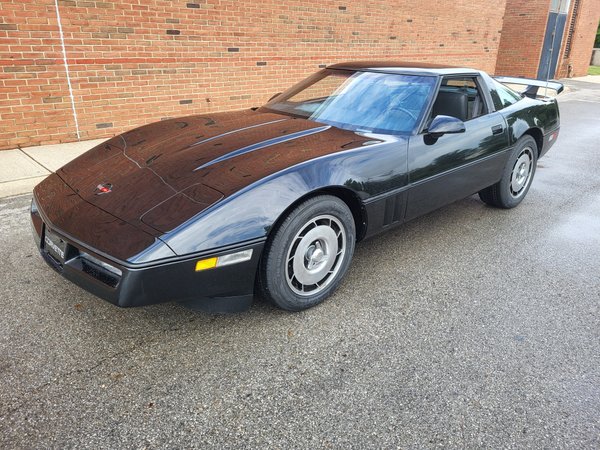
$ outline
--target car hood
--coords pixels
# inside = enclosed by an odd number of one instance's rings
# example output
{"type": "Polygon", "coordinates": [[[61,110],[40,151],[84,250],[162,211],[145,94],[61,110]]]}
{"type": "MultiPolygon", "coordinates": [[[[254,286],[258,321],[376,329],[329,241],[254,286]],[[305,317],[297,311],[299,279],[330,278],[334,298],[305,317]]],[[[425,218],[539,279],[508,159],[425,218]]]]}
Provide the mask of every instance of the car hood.
{"type": "Polygon", "coordinates": [[[84,200],[127,222],[158,234],[169,232],[182,223],[225,197],[266,176],[307,160],[328,154],[361,146],[374,140],[349,131],[311,121],[264,111],[244,111],[194,116],[163,121],[138,128],[115,137],[97,146],[57,171],[58,175],[84,200]]]}

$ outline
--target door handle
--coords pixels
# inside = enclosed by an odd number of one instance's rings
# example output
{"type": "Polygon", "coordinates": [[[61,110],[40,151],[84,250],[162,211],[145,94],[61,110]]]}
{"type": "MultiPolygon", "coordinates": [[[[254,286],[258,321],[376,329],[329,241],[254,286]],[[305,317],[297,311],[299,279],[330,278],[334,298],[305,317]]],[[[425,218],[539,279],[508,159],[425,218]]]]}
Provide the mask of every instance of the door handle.
{"type": "Polygon", "coordinates": [[[499,124],[499,125],[492,126],[491,128],[493,135],[501,134],[504,130],[504,129],[503,125],[499,124]]]}

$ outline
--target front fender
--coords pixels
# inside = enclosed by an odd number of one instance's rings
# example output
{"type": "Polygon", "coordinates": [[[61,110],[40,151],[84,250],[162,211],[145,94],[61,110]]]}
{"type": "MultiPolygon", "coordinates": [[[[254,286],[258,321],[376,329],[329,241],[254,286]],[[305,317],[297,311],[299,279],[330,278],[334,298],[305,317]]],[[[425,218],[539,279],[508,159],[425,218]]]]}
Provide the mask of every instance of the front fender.
{"type": "Polygon", "coordinates": [[[405,136],[384,137],[378,136],[380,143],[314,159],[286,169],[256,182],[233,195],[226,198],[161,238],[172,249],[179,255],[195,253],[252,240],[265,239],[275,223],[288,207],[311,192],[333,186],[341,186],[353,191],[358,198],[363,200],[406,184],[407,146],[408,140],[405,136]]]}

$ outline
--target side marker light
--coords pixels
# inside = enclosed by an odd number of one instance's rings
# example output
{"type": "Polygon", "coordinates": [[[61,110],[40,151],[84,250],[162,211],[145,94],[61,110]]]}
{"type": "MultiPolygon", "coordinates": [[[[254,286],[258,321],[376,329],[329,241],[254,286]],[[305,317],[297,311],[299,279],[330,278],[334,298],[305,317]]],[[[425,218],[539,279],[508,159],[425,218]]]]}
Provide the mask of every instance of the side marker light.
{"type": "Polygon", "coordinates": [[[217,257],[213,257],[200,260],[196,262],[195,270],[196,272],[214,268],[219,267],[235,264],[247,261],[251,259],[253,252],[253,248],[245,250],[230,254],[217,257]]]}

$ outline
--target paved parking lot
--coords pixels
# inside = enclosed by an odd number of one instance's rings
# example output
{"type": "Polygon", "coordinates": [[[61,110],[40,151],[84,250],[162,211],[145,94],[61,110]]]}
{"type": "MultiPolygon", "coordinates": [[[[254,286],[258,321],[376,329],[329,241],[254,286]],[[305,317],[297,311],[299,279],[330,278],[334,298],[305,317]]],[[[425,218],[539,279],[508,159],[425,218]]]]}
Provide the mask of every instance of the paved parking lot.
{"type": "Polygon", "coordinates": [[[348,278],[334,296],[319,307],[300,313],[284,313],[258,301],[248,314],[212,316],[191,312],[173,303],[124,311],[96,298],[62,279],[44,264],[34,248],[28,218],[29,196],[0,200],[0,448],[96,447],[302,448],[599,448],[600,438],[600,85],[573,82],[561,101],[563,127],[558,143],[540,163],[532,188],[521,206],[511,211],[495,210],[471,197],[359,245],[348,278]]]}

